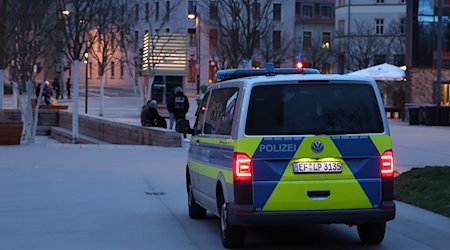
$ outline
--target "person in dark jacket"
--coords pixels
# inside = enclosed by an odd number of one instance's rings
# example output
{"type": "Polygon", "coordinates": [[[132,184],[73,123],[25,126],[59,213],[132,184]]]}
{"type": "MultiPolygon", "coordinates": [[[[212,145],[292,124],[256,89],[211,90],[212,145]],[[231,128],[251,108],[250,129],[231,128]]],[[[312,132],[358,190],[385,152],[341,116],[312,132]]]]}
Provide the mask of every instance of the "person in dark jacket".
{"type": "Polygon", "coordinates": [[[160,116],[157,110],[157,104],[156,100],[151,100],[153,101],[148,101],[146,105],[143,108],[141,112],[141,122],[142,126],[154,126],[158,127],[167,128],[167,124],[164,118],[160,116]]]}
{"type": "MultiPolygon", "coordinates": [[[[167,108],[169,112],[170,118],[174,119],[170,121],[170,124],[169,129],[172,129],[174,123],[173,121],[177,121],[181,119],[182,120],[186,120],[186,113],[188,112],[189,108],[189,102],[188,98],[184,95],[182,88],[179,86],[175,88],[174,95],[168,101],[167,108]]],[[[185,139],[187,134],[183,134],[185,139]]]]}

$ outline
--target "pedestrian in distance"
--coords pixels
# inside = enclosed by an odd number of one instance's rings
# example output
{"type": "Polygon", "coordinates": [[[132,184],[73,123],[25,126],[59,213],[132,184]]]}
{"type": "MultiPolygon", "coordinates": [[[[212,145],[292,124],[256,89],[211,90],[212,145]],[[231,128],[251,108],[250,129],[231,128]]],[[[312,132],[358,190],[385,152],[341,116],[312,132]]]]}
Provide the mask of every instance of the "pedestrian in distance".
{"type": "Polygon", "coordinates": [[[43,90],[44,102],[47,105],[53,105],[53,92],[49,82],[47,81],[45,81],[45,85],[43,90]]]}
{"type": "Polygon", "coordinates": [[[70,79],[71,81],[70,76],[67,80],[66,84],[67,92],[68,99],[71,99],[71,86],[70,79]]]}
{"type": "Polygon", "coordinates": [[[59,81],[57,77],[56,76],[52,84],[53,90],[55,91],[56,97],[54,98],[59,99],[61,93],[60,92],[60,85],[59,81]]]}
{"type": "MultiPolygon", "coordinates": [[[[188,112],[189,108],[189,102],[188,98],[184,95],[182,88],[179,86],[175,88],[174,92],[174,96],[171,97],[168,101],[167,108],[169,112],[169,118],[171,118],[169,128],[172,129],[173,125],[179,121],[180,120],[184,121],[185,119],[186,121],[186,113],[188,112]]],[[[183,137],[186,138],[186,133],[183,133],[183,137]]]]}
{"type": "Polygon", "coordinates": [[[156,99],[151,101],[147,101],[146,105],[144,105],[142,110],[141,113],[141,125],[144,126],[149,126],[156,127],[167,128],[167,123],[164,118],[159,115],[157,108],[157,103],[156,99]]]}

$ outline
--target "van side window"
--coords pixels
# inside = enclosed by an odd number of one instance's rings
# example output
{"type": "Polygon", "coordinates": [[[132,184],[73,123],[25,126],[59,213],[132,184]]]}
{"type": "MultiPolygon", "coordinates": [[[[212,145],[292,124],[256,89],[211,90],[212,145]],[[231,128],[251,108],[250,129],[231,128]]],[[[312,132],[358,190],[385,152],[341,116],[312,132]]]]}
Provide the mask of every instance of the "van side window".
{"type": "Polygon", "coordinates": [[[210,102],[206,111],[206,116],[204,128],[204,134],[210,134],[231,135],[232,128],[235,109],[238,93],[239,88],[223,88],[223,89],[212,90],[211,98],[210,102]]]}
{"type": "Polygon", "coordinates": [[[202,132],[203,127],[203,123],[205,115],[207,109],[208,99],[209,101],[210,92],[209,92],[205,94],[205,95],[200,106],[198,106],[196,117],[197,117],[194,126],[195,134],[198,134],[202,132]]]}

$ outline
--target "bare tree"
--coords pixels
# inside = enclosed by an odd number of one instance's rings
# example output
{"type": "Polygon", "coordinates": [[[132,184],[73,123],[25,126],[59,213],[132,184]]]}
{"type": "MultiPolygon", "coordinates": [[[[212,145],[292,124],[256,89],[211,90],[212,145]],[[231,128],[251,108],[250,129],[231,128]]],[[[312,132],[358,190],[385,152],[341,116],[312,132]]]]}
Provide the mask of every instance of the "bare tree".
{"type": "Polygon", "coordinates": [[[79,86],[79,70],[80,62],[83,58],[85,53],[89,51],[96,37],[88,37],[89,32],[95,25],[95,19],[100,11],[98,8],[100,0],[93,0],[89,1],[81,0],[57,0],[57,6],[59,14],[64,12],[64,38],[66,42],[65,54],[69,61],[72,62],[73,71],[73,94],[72,117],[72,142],[77,144],[79,139],[78,124],[78,108],[79,86]]]}
{"type": "Polygon", "coordinates": [[[103,117],[104,107],[104,96],[105,78],[104,76],[105,72],[111,64],[111,62],[118,59],[116,52],[118,52],[119,44],[120,29],[119,20],[120,14],[117,1],[113,0],[102,0],[98,3],[101,11],[95,20],[96,26],[94,29],[90,30],[90,34],[94,33],[93,37],[95,38],[94,44],[97,48],[98,53],[93,50],[89,50],[88,53],[92,56],[99,66],[100,86],[100,108],[99,115],[103,117]]]}
{"type": "Polygon", "coordinates": [[[333,48],[331,47],[330,43],[322,43],[319,38],[315,38],[312,42],[310,47],[303,50],[304,52],[304,57],[306,61],[310,64],[310,67],[322,70],[324,64],[329,64],[335,53],[333,48]]]}
{"type": "Polygon", "coordinates": [[[121,56],[120,60],[125,66],[130,84],[133,87],[134,93],[137,98],[136,106],[139,111],[145,102],[145,97],[143,85],[142,68],[142,53],[139,44],[139,38],[135,36],[134,30],[138,21],[134,18],[129,17],[133,15],[135,6],[128,4],[128,0],[123,0],[120,4],[120,12],[118,22],[120,32],[119,41],[119,48],[121,56]]]}
{"type": "Polygon", "coordinates": [[[359,35],[352,35],[342,38],[338,40],[338,44],[341,48],[341,53],[344,53],[346,58],[348,58],[347,69],[351,71],[356,70],[363,69],[371,66],[376,55],[380,54],[383,50],[385,46],[383,42],[384,37],[374,33],[375,29],[374,26],[366,22],[355,21],[356,29],[355,34],[359,35]]]}
{"type": "Polygon", "coordinates": [[[4,72],[7,64],[6,61],[6,49],[5,51],[6,45],[6,33],[5,35],[6,29],[5,24],[6,20],[5,18],[6,16],[7,0],[2,0],[0,12],[0,110],[4,109],[3,108],[4,85],[4,72]]]}
{"type": "MultiPolygon", "coordinates": [[[[13,83],[14,91],[19,97],[19,105],[24,123],[26,141],[30,143],[34,142],[40,103],[40,98],[37,99],[36,107],[33,115],[31,100],[35,93],[35,86],[34,82],[37,75],[42,73],[45,81],[50,70],[54,67],[54,62],[52,54],[52,49],[55,45],[50,38],[50,33],[55,25],[53,16],[54,10],[49,2],[43,5],[36,2],[31,3],[25,0],[18,0],[14,1],[9,1],[7,5],[7,23],[6,34],[9,34],[8,41],[4,43],[5,47],[8,52],[8,65],[10,80],[13,83]]],[[[39,97],[41,97],[44,86],[44,82],[42,82],[39,93],[39,97]]]]}
{"type": "MultiPolygon", "coordinates": [[[[214,57],[218,57],[219,65],[223,65],[227,67],[237,67],[242,59],[249,60],[254,59],[255,51],[260,43],[259,41],[271,36],[272,26],[270,20],[272,12],[271,7],[274,1],[270,0],[261,2],[257,2],[253,0],[224,0],[215,2],[217,5],[217,16],[212,16],[208,21],[209,24],[217,29],[217,44],[212,44],[211,52],[214,57]]],[[[209,9],[210,1],[203,1],[202,9],[209,9]]]]}
{"type": "Polygon", "coordinates": [[[258,48],[256,50],[261,57],[267,62],[272,62],[276,65],[280,65],[284,61],[292,59],[292,55],[294,55],[295,51],[294,47],[292,46],[293,42],[293,39],[281,39],[275,42],[272,36],[267,36],[261,40],[261,46],[258,48]]]}

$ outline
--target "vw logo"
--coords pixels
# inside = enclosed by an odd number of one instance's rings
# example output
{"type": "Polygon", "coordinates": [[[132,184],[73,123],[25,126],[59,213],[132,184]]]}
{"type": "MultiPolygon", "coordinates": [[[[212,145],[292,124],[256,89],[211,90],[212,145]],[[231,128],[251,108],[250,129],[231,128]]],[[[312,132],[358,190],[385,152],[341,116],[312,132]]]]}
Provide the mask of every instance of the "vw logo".
{"type": "Polygon", "coordinates": [[[323,143],[322,142],[317,140],[317,141],[312,142],[311,147],[312,151],[317,154],[321,153],[323,151],[324,147],[323,143]]]}

